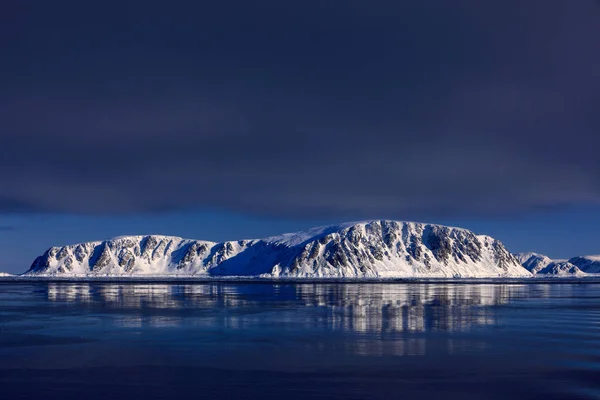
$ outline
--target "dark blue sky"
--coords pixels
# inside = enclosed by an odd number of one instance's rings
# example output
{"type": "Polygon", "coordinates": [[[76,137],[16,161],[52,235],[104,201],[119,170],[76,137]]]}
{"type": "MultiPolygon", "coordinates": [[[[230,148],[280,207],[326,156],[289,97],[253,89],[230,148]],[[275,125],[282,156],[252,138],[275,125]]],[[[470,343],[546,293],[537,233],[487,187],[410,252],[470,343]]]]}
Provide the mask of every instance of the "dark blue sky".
{"type": "Polygon", "coordinates": [[[23,271],[32,258],[49,246],[128,233],[166,233],[214,240],[269,235],[323,223],[376,218],[429,221],[463,226],[499,237],[514,251],[532,249],[560,257],[599,252],[600,186],[600,4],[594,0],[534,0],[312,1],[295,2],[226,0],[217,2],[187,1],[105,1],[101,2],[9,0],[0,4],[0,85],[0,270],[23,271]]]}

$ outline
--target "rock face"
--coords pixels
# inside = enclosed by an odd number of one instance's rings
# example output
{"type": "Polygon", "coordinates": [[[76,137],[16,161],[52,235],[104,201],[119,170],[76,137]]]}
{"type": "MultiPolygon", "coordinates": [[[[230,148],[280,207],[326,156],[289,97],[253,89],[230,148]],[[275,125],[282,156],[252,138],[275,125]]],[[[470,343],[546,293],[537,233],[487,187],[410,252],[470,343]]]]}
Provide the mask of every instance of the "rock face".
{"type": "Polygon", "coordinates": [[[467,230],[436,225],[393,221],[372,221],[317,228],[303,232],[256,240],[231,241],[218,243],[163,236],[137,236],[121,237],[106,241],[84,243],[68,246],[51,248],[35,260],[27,274],[32,275],[77,276],[184,275],[206,276],[359,278],[364,277],[518,277],[531,275],[499,241],[487,236],[479,236],[467,230]]]}
{"type": "Polygon", "coordinates": [[[544,255],[536,253],[519,253],[514,255],[524,267],[534,275],[583,275],[584,273],[577,265],[571,262],[571,260],[567,261],[561,260],[553,260],[544,255]]]}

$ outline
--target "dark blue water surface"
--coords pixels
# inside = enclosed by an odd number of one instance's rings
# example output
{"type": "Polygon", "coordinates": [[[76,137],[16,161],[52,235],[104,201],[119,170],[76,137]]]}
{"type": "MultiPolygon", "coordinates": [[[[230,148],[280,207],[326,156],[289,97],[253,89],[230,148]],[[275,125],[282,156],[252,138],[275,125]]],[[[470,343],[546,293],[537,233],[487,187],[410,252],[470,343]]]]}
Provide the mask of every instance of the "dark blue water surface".
{"type": "Polygon", "coordinates": [[[263,399],[388,399],[392,398],[469,399],[556,399],[579,398],[600,399],[600,284],[443,284],[439,283],[349,284],[300,284],[202,283],[196,284],[3,282],[0,286],[0,399],[179,399],[198,398],[263,399]]]}

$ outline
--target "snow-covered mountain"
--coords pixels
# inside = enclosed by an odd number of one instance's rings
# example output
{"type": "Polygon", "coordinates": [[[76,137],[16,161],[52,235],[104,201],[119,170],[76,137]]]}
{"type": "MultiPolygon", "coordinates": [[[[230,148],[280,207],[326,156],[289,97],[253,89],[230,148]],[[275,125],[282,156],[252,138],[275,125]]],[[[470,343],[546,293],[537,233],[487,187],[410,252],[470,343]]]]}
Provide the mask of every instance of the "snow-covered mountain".
{"type": "Polygon", "coordinates": [[[53,247],[35,260],[27,274],[61,276],[113,276],[184,275],[207,276],[356,278],[367,277],[518,277],[531,275],[498,240],[462,229],[429,224],[389,221],[370,221],[317,228],[302,232],[255,240],[230,241],[219,243],[192,240],[166,236],[127,236],[104,241],[83,243],[62,247],[53,247]]]}
{"type": "Polygon", "coordinates": [[[572,260],[567,261],[563,260],[552,260],[546,255],[530,252],[520,253],[515,254],[516,259],[530,272],[535,275],[582,275],[583,271],[575,264],[570,261],[572,260]]]}
{"type": "Polygon", "coordinates": [[[548,257],[544,255],[532,252],[527,252],[525,253],[519,253],[515,254],[516,259],[528,270],[534,274],[536,274],[554,261],[548,257]]]}
{"type": "Polygon", "coordinates": [[[596,274],[600,273],[600,255],[591,255],[589,256],[582,256],[574,257],[568,260],[568,262],[578,267],[582,272],[596,274]]]}
{"type": "Polygon", "coordinates": [[[12,277],[13,275],[8,273],[2,272],[0,272],[0,277],[12,277]]]}

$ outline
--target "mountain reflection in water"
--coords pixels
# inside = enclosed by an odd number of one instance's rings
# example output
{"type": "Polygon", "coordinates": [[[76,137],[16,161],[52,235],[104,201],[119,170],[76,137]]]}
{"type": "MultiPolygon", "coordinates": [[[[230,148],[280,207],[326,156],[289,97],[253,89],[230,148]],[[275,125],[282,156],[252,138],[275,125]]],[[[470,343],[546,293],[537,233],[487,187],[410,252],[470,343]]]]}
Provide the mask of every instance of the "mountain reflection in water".
{"type": "Polygon", "coordinates": [[[565,284],[511,283],[484,284],[464,283],[304,283],[163,283],[39,282],[0,283],[0,398],[51,399],[79,399],[84,392],[87,399],[136,398],[153,399],[234,398],[289,399],[387,399],[395,397],[439,399],[529,399],[600,398],[598,375],[600,368],[600,285],[582,282],[565,284]]]}
{"type": "Polygon", "coordinates": [[[496,324],[494,314],[489,307],[507,304],[512,300],[523,296],[524,285],[381,284],[298,284],[292,285],[240,284],[121,284],[76,283],[49,283],[47,289],[47,298],[53,302],[71,302],[103,307],[107,309],[146,310],[145,317],[141,318],[135,312],[126,314],[119,323],[137,327],[145,323],[154,326],[171,327],[186,324],[186,319],[193,317],[199,324],[210,324],[212,319],[229,327],[242,329],[246,324],[269,317],[269,311],[277,310],[280,314],[276,322],[279,329],[297,329],[300,323],[305,329],[314,328],[360,332],[406,332],[447,331],[452,332],[467,331],[474,326],[496,324]],[[312,311],[309,318],[304,318],[302,314],[305,309],[317,309],[312,311]],[[147,310],[155,310],[158,315],[148,315],[147,310]],[[218,315],[213,314],[215,310],[221,311],[218,315]]]}

